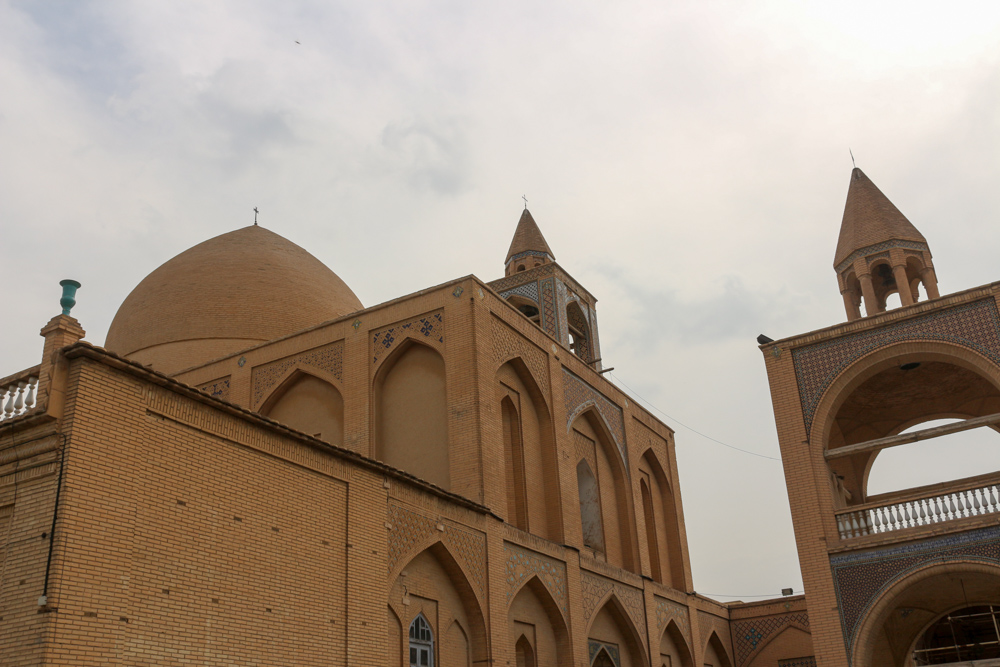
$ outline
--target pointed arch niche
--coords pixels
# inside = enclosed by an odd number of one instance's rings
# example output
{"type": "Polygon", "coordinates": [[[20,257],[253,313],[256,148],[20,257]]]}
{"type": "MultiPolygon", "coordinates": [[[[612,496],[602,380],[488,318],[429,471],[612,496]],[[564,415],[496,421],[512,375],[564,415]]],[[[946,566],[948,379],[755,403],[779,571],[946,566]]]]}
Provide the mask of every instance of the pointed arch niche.
{"type": "MultiPolygon", "coordinates": [[[[413,558],[400,572],[392,586],[389,596],[389,608],[399,620],[401,628],[408,628],[421,614],[433,636],[433,665],[469,667],[474,664],[484,663],[488,659],[485,621],[478,600],[460,565],[441,542],[437,542],[413,558]]],[[[394,625],[390,621],[389,640],[393,640],[394,625]]],[[[393,659],[395,648],[390,646],[389,661],[393,659]]],[[[403,666],[411,663],[405,661],[409,656],[405,652],[403,666]]]]}
{"type": "Polygon", "coordinates": [[[561,542],[563,538],[561,506],[553,427],[548,408],[542,393],[524,362],[518,357],[500,366],[496,375],[497,400],[500,405],[505,461],[505,483],[507,503],[507,522],[554,542],[561,542]]]}
{"type": "Polygon", "coordinates": [[[659,651],[659,661],[653,663],[658,667],[694,667],[690,651],[682,633],[674,621],[670,620],[665,628],[661,637],[659,651]]]}
{"type": "Polygon", "coordinates": [[[712,631],[711,635],[705,647],[704,660],[705,667],[732,667],[732,662],[726,649],[722,641],[716,632],[712,631]]]}
{"type": "Polygon", "coordinates": [[[644,518],[647,548],[649,553],[652,578],[657,581],[673,588],[682,590],[686,587],[680,535],[674,498],[669,482],[653,450],[649,448],[639,461],[640,487],[644,518]]]}
{"type": "Polygon", "coordinates": [[[572,423],[570,433],[575,449],[578,489],[584,545],[605,558],[608,563],[636,572],[638,568],[635,550],[634,527],[627,474],[621,457],[606,425],[595,408],[591,407],[580,414],[572,423]]]}
{"type": "Polygon", "coordinates": [[[604,664],[598,662],[601,651],[618,652],[619,667],[639,667],[647,664],[640,636],[623,609],[619,600],[612,594],[594,617],[588,632],[588,638],[591,647],[592,665],[604,664]]]}
{"type": "Polygon", "coordinates": [[[531,578],[520,590],[511,602],[508,612],[508,622],[511,641],[514,646],[519,666],[533,666],[572,667],[572,654],[568,632],[564,619],[557,605],[544,585],[536,576],[531,578]],[[534,662],[528,662],[529,655],[534,662]]]}
{"type": "Polygon", "coordinates": [[[447,404],[444,360],[438,352],[427,346],[408,340],[400,345],[378,370],[374,383],[375,405],[375,457],[389,465],[407,472],[447,490],[450,489],[450,469],[447,422],[447,404]]]}
{"type": "Polygon", "coordinates": [[[294,429],[341,447],[344,441],[344,402],[341,393],[333,383],[301,369],[292,372],[272,393],[263,404],[259,413],[294,429]]]}

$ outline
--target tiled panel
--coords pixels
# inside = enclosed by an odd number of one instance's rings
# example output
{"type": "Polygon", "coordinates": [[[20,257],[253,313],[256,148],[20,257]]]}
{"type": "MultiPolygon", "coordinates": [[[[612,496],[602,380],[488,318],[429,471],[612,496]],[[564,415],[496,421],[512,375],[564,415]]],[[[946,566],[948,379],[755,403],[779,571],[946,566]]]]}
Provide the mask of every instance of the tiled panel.
{"type": "Polygon", "coordinates": [[[505,542],[504,549],[506,559],[507,605],[511,603],[514,595],[525,581],[531,577],[537,575],[539,579],[545,586],[562,611],[564,616],[568,616],[568,608],[566,582],[566,565],[559,561],[517,545],[505,542]]]}
{"type": "Polygon", "coordinates": [[[605,421],[612,435],[624,461],[627,473],[629,470],[629,461],[625,438],[623,412],[621,408],[577,376],[564,368],[563,373],[563,379],[565,406],[567,417],[567,428],[571,427],[572,423],[581,412],[591,405],[595,406],[605,421]]]}
{"type": "Polygon", "coordinates": [[[297,366],[310,366],[324,371],[342,382],[343,362],[343,339],[321,347],[252,368],[252,395],[254,408],[258,408],[260,403],[275,385],[284,377],[288,370],[297,366]]]}
{"type": "Polygon", "coordinates": [[[931,561],[972,560],[1000,564],[1000,525],[905,545],[882,548],[857,554],[834,555],[830,559],[845,638],[850,650],[860,625],[871,606],[882,592],[911,571],[931,561]]]}
{"type": "Polygon", "coordinates": [[[231,375],[199,386],[198,389],[218,398],[225,400],[229,400],[230,392],[230,380],[231,375]]]}
{"type": "Polygon", "coordinates": [[[916,340],[942,341],[962,345],[978,352],[1000,365],[1000,322],[995,301],[990,298],[934,312],[871,330],[858,332],[793,350],[793,357],[806,431],[811,428],[817,406],[823,394],[840,373],[861,357],[877,349],[896,342],[916,340]]]}
{"type": "Polygon", "coordinates": [[[734,622],[732,626],[732,634],[735,645],[737,667],[741,667],[756,651],[766,643],[768,639],[793,624],[808,629],[810,625],[807,613],[803,611],[755,619],[751,619],[734,622]]]}
{"type": "Polygon", "coordinates": [[[444,343],[444,325],[443,312],[439,311],[379,330],[372,335],[372,344],[373,366],[378,366],[379,362],[387,357],[397,344],[408,337],[412,337],[418,340],[424,340],[437,346],[444,343]]]}

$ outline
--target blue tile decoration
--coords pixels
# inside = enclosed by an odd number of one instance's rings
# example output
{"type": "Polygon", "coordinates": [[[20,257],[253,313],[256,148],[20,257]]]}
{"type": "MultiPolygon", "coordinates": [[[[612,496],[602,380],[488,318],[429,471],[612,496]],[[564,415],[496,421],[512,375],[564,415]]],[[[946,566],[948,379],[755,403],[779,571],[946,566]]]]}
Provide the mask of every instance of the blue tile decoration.
{"type": "Polygon", "coordinates": [[[252,370],[251,382],[252,386],[252,398],[254,410],[259,408],[261,403],[271,390],[286,374],[289,370],[297,366],[311,367],[321,370],[330,375],[338,381],[343,382],[343,339],[317,348],[268,363],[256,366],[252,370]]]}
{"type": "Polygon", "coordinates": [[[893,343],[918,340],[947,342],[970,348],[1000,365],[1000,318],[994,298],[987,298],[954,307],[931,312],[909,319],[892,323],[873,329],[845,335],[834,339],[797,348],[792,351],[806,432],[810,431],[817,407],[824,393],[841,372],[866,354],[893,343]]]}
{"type": "Polygon", "coordinates": [[[670,620],[673,620],[686,639],[690,642],[690,634],[689,613],[687,608],[675,602],[656,597],[656,607],[657,631],[662,632],[670,620]]]}
{"type": "Polygon", "coordinates": [[[619,451],[625,465],[626,473],[630,476],[629,460],[625,437],[624,419],[621,407],[616,404],[583,380],[563,367],[563,382],[565,406],[567,417],[567,431],[571,428],[574,421],[583,411],[593,405],[604,419],[619,451]]]}
{"type": "Polygon", "coordinates": [[[198,387],[202,391],[210,395],[223,400],[229,400],[230,392],[230,380],[231,376],[211,381],[198,387]]]}
{"type": "Polygon", "coordinates": [[[375,332],[372,337],[372,354],[374,367],[378,365],[380,361],[385,359],[398,342],[407,338],[411,338],[431,344],[436,347],[444,343],[444,320],[442,311],[437,311],[375,332]]]}
{"type": "Polygon", "coordinates": [[[814,656],[807,656],[805,657],[793,658],[778,661],[778,667],[816,667],[817,664],[814,656]]]}
{"type": "Polygon", "coordinates": [[[522,285],[500,292],[500,296],[505,299],[506,299],[513,295],[521,296],[533,300],[536,304],[539,303],[538,281],[532,281],[522,285]]]}
{"type": "Polygon", "coordinates": [[[581,585],[583,601],[584,620],[588,624],[592,616],[600,609],[600,605],[608,598],[608,593],[612,592],[625,610],[635,629],[641,637],[646,638],[645,606],[643,595],[641,591],[625,584],[583,571],[581,575],[581,585]]]}
{"type": "Polygon", "coordinates": [[[765,646],[768,641],[789,626],[798,627],[808,632],[810,628],[809,618],[807,612],[802,611],[765,617],[736,621],[732,625],[732,636],[735,642],[736,662],[737,667],[749,663],[757,652],[765,646]]]}
{"type": "Polygon", "coordinates": [[[514,255],[504,264],[507,266],[511,263],[526,257],[538,257],[552,261],[553,258],[548,253],[541,251],[528,250],[514,255]]]}
{"type": "Polygon", "coordinates": [[[897,546],[891,546],[855,553],[832,555],[830,560],[841,619],[849,655],[862,621],[871,607],[882,593],[910,572],[932,561],[945,563],[951,560],[971,560],[1000,565],[1000,526],[989,527],[897,546]]]}
{"type": "Polygon", "coordinates": [[[489,282],[488,286],[496,292],[501,293],[512,288],[525,283],[537,281],[544,277],[554,275],[556,268],[556,264],[545,264],[539,267],[516,273],[510,276],[489,282]]]}
{"type": "Polygon", "coordinates": [[[914,241],[900,240],[891,240],[871,245],[857,250],[838,264],[835,269],[838,274],[842,272],[855,262],[856,259],[875,253],[892,248],[901,248],[926,252],[928,251],[928,246],[924,243],[914,241]]]}
{"type": "Polygon", "coordinates": [[[555,284],[555,277],[550,277],[539,282],[541,293],[540,309],[541,319],[541,328],[555,338],[559,339],[559,315],[556,307],[555,284]]]}
{"type": "Polygon", "coordinates": [[[598,654],[602,649],[606,651],[616,667],[621,667],[619,650],[616,645],[589,639],[588,644],[589,664],[593,664],[598,654]]]}
{"type": "Polygon", "coordinates": [[[504,549],[506,560],[506,576],[507,586],[506,597],[508,606],[525,581],[536,575],[550,593],[565,617],[568,617],[568,602],[566,584],[566,567],[565,563],[508,542],[504,542],[504,549]]]}

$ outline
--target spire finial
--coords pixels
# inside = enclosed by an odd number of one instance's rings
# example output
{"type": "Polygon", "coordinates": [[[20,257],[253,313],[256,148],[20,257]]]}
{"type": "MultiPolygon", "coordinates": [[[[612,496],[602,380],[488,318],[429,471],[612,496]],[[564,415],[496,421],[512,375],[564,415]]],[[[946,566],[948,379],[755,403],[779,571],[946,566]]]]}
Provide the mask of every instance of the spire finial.
{"type": "Polygon", "coordinates": [[[855,169],[856,168],[856,164],[855,159],[853,155],[853,153],[849,147],[849,153],[851,157],[852,161],[852,165],[855,169]]]}
{"type": "Polygon", "coordinates": [[[526,211],[527,209],[527,201],[526,195],[522,195],[522,199],[524,200],[524,207],[526,211]]]}
{"type": "Polygon", "coordinates": [[[257,220],[258,214],[259,212],[257,207],[255,206],[253,210],[255,214],[254,223],[256,227],[258,223],[257,220]]]}

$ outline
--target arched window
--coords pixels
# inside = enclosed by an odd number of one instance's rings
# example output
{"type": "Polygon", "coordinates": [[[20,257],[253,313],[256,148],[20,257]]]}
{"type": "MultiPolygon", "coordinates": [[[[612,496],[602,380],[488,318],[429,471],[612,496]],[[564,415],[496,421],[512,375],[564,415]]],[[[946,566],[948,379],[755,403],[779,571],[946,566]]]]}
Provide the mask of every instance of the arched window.
{"type": "Polygon", "coordinates": [[[433,633],[423,614],[418,614],[411,624],[409,630],[409,643],[410,667],[433,667],[434,661],[434,644],[433,633]]]}
{"type": "Polygon", "coordinates": [[[574,301],[568,304],[566,310],[570,349],[578,356],[588,362],[592,359],[590,328],[585,314],[578,303],[574,301]]]}
{"type": "Polygon", "coordinates": [[[522,440],[521,425],[517,410],[509,396],[501,400],[501,408],[503,428],[504,449],[507,484],[508,513],[507,520],[522,530],[529,531],[526,495],[523,445],[522,440]]]}
{"type": "Polygon", "coordinates": [[[645,478],[640,481],[641,494],[646,531],[647,545],[649,555],[651,574],[653,579],[662,583],[663,579],[660,563],[659,549],[657,531],[656,518],[651,494],[645,478]]]}
{"type": "Polygon", "coordinates": [[[583,538],[584,545],[601,552],[605,551],[603,524],[603,519],[601,511],[600,492],[597,480],[588,462],[584,459],[577,464],[577,475],[583,538]]]}
{"type": "Polygon", "coordinates": [[[535,667],[535,661],[534,652],[528,639],[523,634],[515,645],[516,659],[516,663],[517,667],[535,667]]]}

